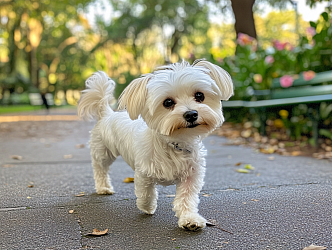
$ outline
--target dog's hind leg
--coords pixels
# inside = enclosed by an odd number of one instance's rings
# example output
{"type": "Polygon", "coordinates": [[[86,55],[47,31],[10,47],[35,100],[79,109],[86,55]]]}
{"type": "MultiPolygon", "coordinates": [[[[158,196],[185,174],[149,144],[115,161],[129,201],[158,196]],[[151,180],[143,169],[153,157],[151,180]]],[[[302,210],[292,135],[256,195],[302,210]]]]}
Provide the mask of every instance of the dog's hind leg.
{"type": "Polygon", "coordinates": [[[111,154],[111,153],[104,145],[100,140],[97,144],[96,139],[90,141],[91,153],[93,170],[94,174],[95,186],[97,194],[113,194],[114,190],[109,177],[108,174],[109,169],[111,164],[115,161],[116,157],[111,154]]]}

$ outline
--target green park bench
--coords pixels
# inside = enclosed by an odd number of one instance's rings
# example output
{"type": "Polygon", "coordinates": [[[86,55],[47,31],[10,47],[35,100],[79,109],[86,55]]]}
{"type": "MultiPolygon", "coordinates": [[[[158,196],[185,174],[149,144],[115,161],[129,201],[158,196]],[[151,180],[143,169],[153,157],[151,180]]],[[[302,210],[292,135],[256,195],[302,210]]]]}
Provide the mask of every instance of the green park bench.
{"type": "MultiPolygon", "coordinates": [[[[35,106],[39,106],[43,105],[43,101],[40,93],[29,93],[29,97],[30,105],[35,106]]],[[[45,97],[47,101],[48,105],[52,106],[53,104],[54,106],[54,99],[52,94],[51,93],[47,93],[46,95],[45,93],[45,97]]]]}
{"type": "Polygon", "coordinates": [[[280,78],[273,80],[271,88],[268,90],[260,90],[256,91],[254,90],[248,91],[254,101],[239,101],[235,100],[233,101],[223,102],[223,106],[227,111],[227,108],[239,108],[243,107],[248,108],[259,115],[261,122],[260,133],[265,136],[266,130],[267,112],[278,112],[280,108],[299,105],[300,104],[306,104],[308,107],[308,117],[311,119],[313,127],[313,138],[317,146],[319,121],[320,117],[319,112],[320,102],[332,102],[332,71],[327,71],[325,72],[317,73],[313,79],[306,81],[301,74],[298,79],[294,80],[293,85],[287,89],[280,86],[280,78]]]}

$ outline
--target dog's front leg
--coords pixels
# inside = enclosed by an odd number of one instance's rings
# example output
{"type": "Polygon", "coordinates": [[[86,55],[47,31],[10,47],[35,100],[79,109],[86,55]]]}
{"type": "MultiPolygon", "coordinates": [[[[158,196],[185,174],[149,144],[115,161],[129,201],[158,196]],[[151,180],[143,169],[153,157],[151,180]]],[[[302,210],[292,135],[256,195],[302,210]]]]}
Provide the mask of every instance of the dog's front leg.
{"type": "Polygon", "coordinates": [[[136,170],[134,179],[135,187],[135,192],[137,199],[137,207],[142,211],[147,214],[154,214],[155,211],[157,207],[157,203],[158,193],[157,194],[156,184],[153,178],[147,177],[143,174],[142,174],[137,171],[136,170]]]}
{"type": "Polygon", "coordinates": [[[206,225],[206,221],[203,217],[198,214],[198,209],[199,199],[198,195],[204,183],[203,183],[205,168],[201,168],[195,170],[191,176],[189,176],[184,180],[177,183],[176,190],[176,194],[175,198],[173,202],[174,207],[173,209],[176,213],[176,215],[179,219],[178,224],[181,228],[193,231],[196,231],[205,227],[206,225]]]}

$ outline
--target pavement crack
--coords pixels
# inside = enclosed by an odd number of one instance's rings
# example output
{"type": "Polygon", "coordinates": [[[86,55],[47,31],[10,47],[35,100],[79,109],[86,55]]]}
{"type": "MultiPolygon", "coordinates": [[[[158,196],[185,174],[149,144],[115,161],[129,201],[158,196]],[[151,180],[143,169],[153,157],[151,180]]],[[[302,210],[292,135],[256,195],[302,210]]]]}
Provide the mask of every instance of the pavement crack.
{"type": "Polygon", "coordinates": [[[68,164],[83,164],[81,163],[91,164],[91,160],[68,160],[66,161],[52,161],[34,162],[25,161],[17,162],[5,162],[1,164],[2,167],[6,165],[51,165],[68,164]]]}
{"type": "Polygon", "coordinates": [[[30,209],[30,207],[27,207],[23,206],[21,207],[12,207],[4,208],[0,208],[0,212],[6,212],[10,211],[23,210],[30,209]]]}
{"type": "Polygon", "coordinates": [[[318,185],[322,183],[318,182],[307,182],[305,183],[292,183],[280,184],[276,184],[270,185],[272,184],[261,185],[263,184],[252,186],[250,187],[245,184],[242,185],[244,186],[237,187],[239,186],[233,187],[229,187],[214,189],[202,189],[200,194],[209,193],[227,192],[234,191],[250,191],[259,189],[263,188],[272,189],[284,187],[302,186],[311,185],[318,185]]]}

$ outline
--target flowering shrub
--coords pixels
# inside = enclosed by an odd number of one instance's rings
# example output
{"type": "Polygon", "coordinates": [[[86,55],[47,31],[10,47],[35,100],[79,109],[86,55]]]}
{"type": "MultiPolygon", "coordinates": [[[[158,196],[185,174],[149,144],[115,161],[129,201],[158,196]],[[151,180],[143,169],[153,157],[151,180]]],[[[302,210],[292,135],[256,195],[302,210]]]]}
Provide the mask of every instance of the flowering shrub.
{"type": "Polygon", "coordinates": [[[293,77],[288,75],[284,75],[286,76],[282,76],[280,79],[280,84],[283,88],[287,88],[291,86],[292,86],[293,82],[293,77]]]}
{"type": "Polygon", "coordinates": [[[285,88],[292,86],[293,80],[297,78],[299,74],[303,74],[303,78],[307,81],[312,79],[315,75],[315,73],[332,70],[332,18],[325,11],[317,22],[310,22],[311,27],[307,28],[306,35],[299,38],[299,45],[295,48],[288,42],[283,42],[276,40],[272,42],[273,46],[266,50],[260,47],[255,39],[245,34],[239,34],[237,40],[238,45],[236,51],[236,55],[231,57],[227,57],[222,60],[216,60],[215,63],[219,65],[231,74],[236,88],[235,95],[232,99],[250,100],[251,97],[247,95],[247,90],[249,86],[256,90],[270,89],[273,78],[281,78],[281,86],[285,88]]]}
{"type": "MultiPolygon", "coordinates": [[[[272,47],[266,50],[259,46],[256,40],[244,34],[238,34],[237,43],[238,43],[235,56],[225,58],[215,62],[231,74],[235,87],[235,95],[231,100],[252,100],[252,96],[249,95],[248,86],[255,90],[261,90],[270,89],[273,78],[280,78],[281,87],[288,88],[292,86],[294,80],[302,75],[304,80],[308,81],[315,77],[315,73],[332,70],[332,19],[331,14],[324,12],[321,17],[317,22],[310,22],[310,26],[306,31],[306,35],[300,37],[298,46],[294,47],[289,43],[276,40],[272,42],[272,47]]],[[[310,133],[312,125],[307,116],[308,108],[305,104],[288,111],[283,109],[278,113],[273,114],[275,121],[275,126],[286,129],[291,137],[296,138],[300,138],[302,133],[306,134],[310,133]]],[[[332,114],[332,103],[328,106],[323,103],[320,107],[320,113],[323,120],[322,125],[328,128],[331,128],[332,120],[327,114],[332,114]]],[[[321,129],[319,133],[332,139],[332,130],[330,129],[321,129]]]]}

